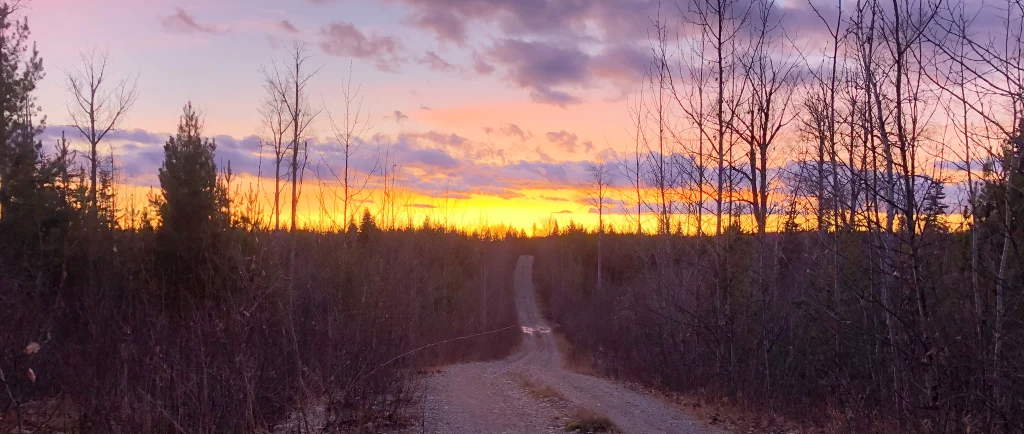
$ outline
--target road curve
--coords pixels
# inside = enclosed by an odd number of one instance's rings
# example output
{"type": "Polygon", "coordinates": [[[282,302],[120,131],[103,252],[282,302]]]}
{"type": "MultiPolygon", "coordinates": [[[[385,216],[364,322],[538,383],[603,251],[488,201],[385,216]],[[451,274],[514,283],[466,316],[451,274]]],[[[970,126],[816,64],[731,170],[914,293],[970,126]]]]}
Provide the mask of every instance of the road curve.
{"type": "Polygon", "coordinates": [[[424,383],[424,411],[421,429],[427,433],[560,433],[570,413],[577,409],[587,409],[608,417],[624,432],[637,434],[658,433],[697,434],[722,432],[703,425],[690,416],[654,397],[628,389],[610,380],[580,374],[563,369],[555,338],[539,312],[532,283],[533,256],[520,256],[514,276],[518,317],[524,333],[523,345],[517,353],[501,361],[470,363],[450,366],[440,373],[427,378],[424,383]],[[525,381],[557,390],[558,399],[546,399],[524,388],[525,381]]]}

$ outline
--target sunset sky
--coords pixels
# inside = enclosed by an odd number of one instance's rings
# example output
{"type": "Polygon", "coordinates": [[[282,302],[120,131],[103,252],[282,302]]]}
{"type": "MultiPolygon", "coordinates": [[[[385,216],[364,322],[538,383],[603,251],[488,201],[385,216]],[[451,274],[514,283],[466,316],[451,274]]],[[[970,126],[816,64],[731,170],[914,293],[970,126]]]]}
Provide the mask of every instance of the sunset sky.
{"type": "MultiPolygon", "coordinates": [[[[312,64],[321,68],[311,88],[313,103],[335,112],[341,111],[341,85],[352,61],[352,77],[361,90],[372,125],[365,139],[371,141],[373,135],[389,138],[405,186],[415,193],[414,208],[428,210],[443,191],[460,200],[460,213],[469,222],[509,223],[526,228],[553,215],[592,223],[594,216],[574,191],[584,177],[584,162],[610,158],[610,150],[623,151],[632,145],[629,105],[651,55],[647,31],[660,9],[656,0],[225,0],[31,0],[27,14],[48,72],[38,93],[49,127],[44,141],[57,137],[68,120],[62,70],[78,65],[81,50],[109,50],[114,76],[138,75],[139,99],[111,144],[132,184],[154,186],[165,139],[175,128],[183,104],[190,100],[206,115],[206,134],[217,138],[220,161],[230,160],[235,171],[255,175],[259,165],[259,104],[263,96],[260,68],[281,57],[294,40],[305,41],[313,55],[312,64]]],[[[820,23],[803,1],[780,1],[777,7],[787,33],[796,40],[813,41],[820,23]]],[[[324,116],[314,126],[310,165],[332,163],[317,150],[333,140],[324,116]]],[[[663,7],[662,16],[678,23],[678,12],[673,5],[663,7]]],[[[367,147],[364,166],[377,155],[367,147]]],[[[829,14],[828,0],[822,10],[829,14]]]]}

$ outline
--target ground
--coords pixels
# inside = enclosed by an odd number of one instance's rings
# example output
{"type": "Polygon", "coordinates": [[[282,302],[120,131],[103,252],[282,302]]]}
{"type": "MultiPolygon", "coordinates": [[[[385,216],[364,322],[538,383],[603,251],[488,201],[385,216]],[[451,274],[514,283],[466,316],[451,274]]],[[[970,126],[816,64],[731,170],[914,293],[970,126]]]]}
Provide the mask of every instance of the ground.
{"type": "Polygon", "coordinates": [[[520,324],[526,335],[520,350],[505,360],[454,365],[424,379],[423,415],[418,427],[424,433],[546,433],[565,432],[568,425],[604,417],[615,425],[619,433],[669,433],[692,434],[717,433],[721,431],[703,425],[674,406],[650,395],[632,390],[610,380],[572,372],[563,368],[557,344],[551,330],[539,314],[532,283],[533,256],[521,256],[518,261],[515,272],[516,303],[520,324]]]}

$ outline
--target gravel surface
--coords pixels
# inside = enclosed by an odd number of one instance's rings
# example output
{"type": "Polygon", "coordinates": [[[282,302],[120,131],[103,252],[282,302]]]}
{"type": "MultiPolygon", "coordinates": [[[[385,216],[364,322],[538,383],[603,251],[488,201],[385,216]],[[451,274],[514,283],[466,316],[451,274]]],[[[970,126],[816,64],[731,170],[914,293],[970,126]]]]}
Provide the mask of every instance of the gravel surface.
{"type": "Polygon", "coordinates": [[[525,334],[522,347],[519,352],[501,361],[471,363],[451,366],[425,380],[424,412],[421,428],[425,433],[548,433],[563,432],[567,421],[578,409],[585,409],[609,417],[624,433],[676,433],[687,434],[720,433],[718,429],[708,428],[676,408],[652,396],[634,391],[609,380],[575,373],[563,369],[555,340],[550,329],[539,314],[533,291],[532,276],[533,256],[521,256],[518,261],[515,273],[516,302],[520,323],[525,334]],[[529,390],[526,384],[544,387],[545,393],[529,390]]]}

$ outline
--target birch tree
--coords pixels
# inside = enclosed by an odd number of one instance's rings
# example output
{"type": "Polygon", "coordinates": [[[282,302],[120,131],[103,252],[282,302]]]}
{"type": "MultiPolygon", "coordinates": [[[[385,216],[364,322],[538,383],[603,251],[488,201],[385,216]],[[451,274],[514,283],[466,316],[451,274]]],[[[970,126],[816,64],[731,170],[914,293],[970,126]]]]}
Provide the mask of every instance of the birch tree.
{"type": "Polygon", "coordinates": [[[263,75],[273,78],[264,82],[268,87],[268,93],[272,93],[275,104],[283,104],[285,120],[279,124],[288,126],[284,129],[288,145],[288,171],[291,192],[290,207],[290,231],[294,232],[297,228],[298,206],[301,190],[301,184],[308,159],[307,151],[311,126],[321,109],[314,108],[309,101],[309,86],[319,70],[312,68],[309,64],[311,58],[307,48],[304,44],[297,42],[288,50],[286,60],[279,63],[275,61],[271,69],[263,75]]]}
{"type": "MultiPolygon", "coordinates": [[[[1011,258],[1014,254],[1015,215],[1012,210],[1021,196],[1019,180],[1024,173],[1024,94],[1024,39],[1024,3],[1019,0],[1007,0],[993,3],[990,7],[999,9],[1001,22],[993,28],[978,30],[970,17],[975,13],[968,11],[969,2],[955,2],[939,20],[939,30],[929,34],[947,66],[960,73],[959,82],[944,87],[945,92],[962,105],[965,114],[978,118],[988,132],[986,140],[995,143],[992,161],[998,167],[1000,182],[1005,188],[1002,198],[1002,216],[999,253],[995,268],[995,301],[991,348],[993,393],[999,407],[1005,405],[1005,380],[1002,376],[1005,322],[1011,285],[1009,277],[1011,258]],[[945,43],[951,35],[954,43],[945,43]]],[[[941,77],[935,73],[935,81],[942,85],[941,77]]],[[[969,134],[964,141],[970,143],[969,134]]]]}
{"type": "Polygon", "coordinates": [[[289,140],[289,132],[292,128],[292,119],[290,115],[286,89],[290,88],[288,79],[275,65],[273,69],[263,67],[261,71],[265,95],[263,102],[259,110],[264,131],[263,144],[269,146],[273,156],[273,168],[274,174],[271,213],[274,223],[274,231],[280,230],[282,184],[288,169],[285,165],[285,159],[291,147],[291,140],[289,140]]]}
{"type": "Polygon", "coordinates": [[[582,201],[593,209],[590,211],[596,211],[598,218],[597,237],[598,235],[597,250],[597,285],[599,289],[602,285],[602,242],[605,229],[604,220],[604,213],[609,196],[610,191],[613,178],[612,172],[605,163],[590,163],[586,165],[587,176],[587,180],[581,187],[582,201]]]}
{"type": "Polygon", "coordinates": [[[377,169],[376,164],[368,172],[359,174],[354,166],[356,158],[365,143],[363,139],[373,126],[368,122],[369,116],[363,111],[363,99],[360,86],[353,88],[352,68],[350,62],[348,77],[342,84],[342,110],[340,119],[336,119],[330,110],[326,110],[327,117],[335,140],[340,147],[341,167],[337,170],[328,163],[324,161],[336,182],[341,185],[340,197],[342,204],[342,224],[347,224],[354,216],[358,208],[362,206],[365,199],[364,195],[374,173],[377,169]]]}
{"type": "Polygon", "coordinates": [[[110,76],[110,56],[108,52],[93,50],[80,54],[80,65],[64,71],[66,86],[73,99],[66,106],[71,124],[88,144],[89,148],[86,156],[89,166],[89,200],[90,214],[95,220],[98,210],[99,190],[98,179],[101,162],[101,158],[98,152],[99,145],[108,135],[122,124],[138,97],[138,76],[130,76],[119,79],[110,76]]]}

